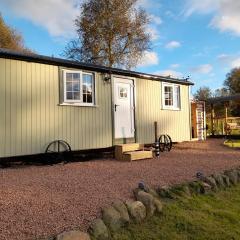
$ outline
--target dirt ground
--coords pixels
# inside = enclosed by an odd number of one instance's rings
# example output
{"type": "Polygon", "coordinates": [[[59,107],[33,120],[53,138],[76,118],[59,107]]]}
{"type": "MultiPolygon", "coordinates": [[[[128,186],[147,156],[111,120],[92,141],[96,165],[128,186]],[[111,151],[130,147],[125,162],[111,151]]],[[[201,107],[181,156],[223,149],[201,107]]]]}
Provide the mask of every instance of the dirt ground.
{"type": "Polygon", "coordinates": [[[175,145],[173,150],[169,153],[162,153],[159,159],[155,159],[132,162],[121,162],[111,159],[106,159],[86,162],[72,163],[64,165],[60,164],[52,166],[30,166],[22,168],[14,168],[0,169],[0,240],[17,240],[15,239],[25,240],[51,236],[57,233],[75,228],[86,230],[91,220],[97,217],[100,213],[100,208],[110,203],[115,199],[120,199],[125,200],[133,197],[131,190],[137,186],[138,182],[143,181],[153,186],[157,186],[176,183],[194,178],[197,171],[202,171],[206,175],[236,166],[240,166],[240,150],[232,149],[222,146],[223,140],[217,139],[203,142],[199,142],[183,143],[175,145]]]}

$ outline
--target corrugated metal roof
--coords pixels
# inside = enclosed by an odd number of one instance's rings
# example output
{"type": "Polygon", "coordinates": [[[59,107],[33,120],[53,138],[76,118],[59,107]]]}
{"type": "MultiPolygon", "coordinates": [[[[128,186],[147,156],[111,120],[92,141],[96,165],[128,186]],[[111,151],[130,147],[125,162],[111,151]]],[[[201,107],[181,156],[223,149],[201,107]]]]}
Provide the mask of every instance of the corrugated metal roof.
{"type": "Polygon", "coordinates": [[[86,63],[68,60],[59,58],[51,57],[35,54],[24,53],[7,49],[0,48],[0,58],[6,58],[26,61],[54,65],[67,67],[72,68],[78,68],[86,70],[95,71],[105,73],[115,74],[119,75],[128,76],[147,79],[151,80],[175,83],[186,85],[194,85],[194,84],[186,79],[179,79],[175,78],[167,77],[151,74],[143,73],[139,72],[107,67],[103,66],[86,63]]]}

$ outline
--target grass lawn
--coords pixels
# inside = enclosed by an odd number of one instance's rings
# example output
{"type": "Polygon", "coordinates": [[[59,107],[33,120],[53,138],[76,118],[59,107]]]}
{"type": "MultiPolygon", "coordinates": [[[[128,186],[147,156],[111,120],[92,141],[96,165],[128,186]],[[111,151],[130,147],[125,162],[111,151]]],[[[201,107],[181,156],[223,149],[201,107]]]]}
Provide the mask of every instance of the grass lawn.
{"type": "Polygon", "coordinates": [[[240,148],[240,140],[236,140],[234,139],[232,140],[226,140],[224,143],[224,145],[231,147],[233,147],[240,148]]]}
{"type": "Polygon", "coordinates": [[[240,185],[212,195],[203,195],[190,198],[184,198],[176,202],[167,203],[161,216],[155,216],[147,221],[140,225],[131,224],[128,228],[117,234],[112,238],[115,240],[176,240],[181,239],[192,240],[207,240],[205,239],[213,240],[240,239],[240,185]]]}

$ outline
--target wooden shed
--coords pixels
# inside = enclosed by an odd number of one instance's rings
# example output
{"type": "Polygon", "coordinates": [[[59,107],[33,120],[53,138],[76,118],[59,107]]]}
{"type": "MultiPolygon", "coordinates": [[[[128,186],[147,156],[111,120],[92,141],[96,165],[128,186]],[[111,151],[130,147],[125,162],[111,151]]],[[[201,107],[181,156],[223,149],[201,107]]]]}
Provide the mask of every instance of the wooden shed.
{"type": "Polygon", "coordinates": [[[191,113],[190,92],[191,82],[184,79],[178,79],[107,67],[70,61],[62,59],[37,55],[25,54],[0,48],[0,158],[43,153],[49,143],[54,140],[59,139],[67,141],[73,150],[99,149],[110,147],[122,142],[145,143],[154,143],[154,131],[153,122],[158,121],[159,134],[169,134],[175,142],[187,141],[191,140],[191,113]]]}

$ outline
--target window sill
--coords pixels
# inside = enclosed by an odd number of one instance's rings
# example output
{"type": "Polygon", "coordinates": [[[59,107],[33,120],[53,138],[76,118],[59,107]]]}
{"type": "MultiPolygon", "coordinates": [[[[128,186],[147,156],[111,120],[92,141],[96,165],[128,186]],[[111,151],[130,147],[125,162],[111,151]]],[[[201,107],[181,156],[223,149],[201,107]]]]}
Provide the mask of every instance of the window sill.
{"type": "Polygon", "coordinates": [[[98,105],[90,104],[76,103],[61,103],[57,105],[60,106],[65,106],[80,107],[100,107],[98,105]]]}
{"type": "Polygon", "coordinates": [[[162,107],[162,110],[177,111],[181,111],[181,108],[176,108],[166,107],[162,107]]]}

